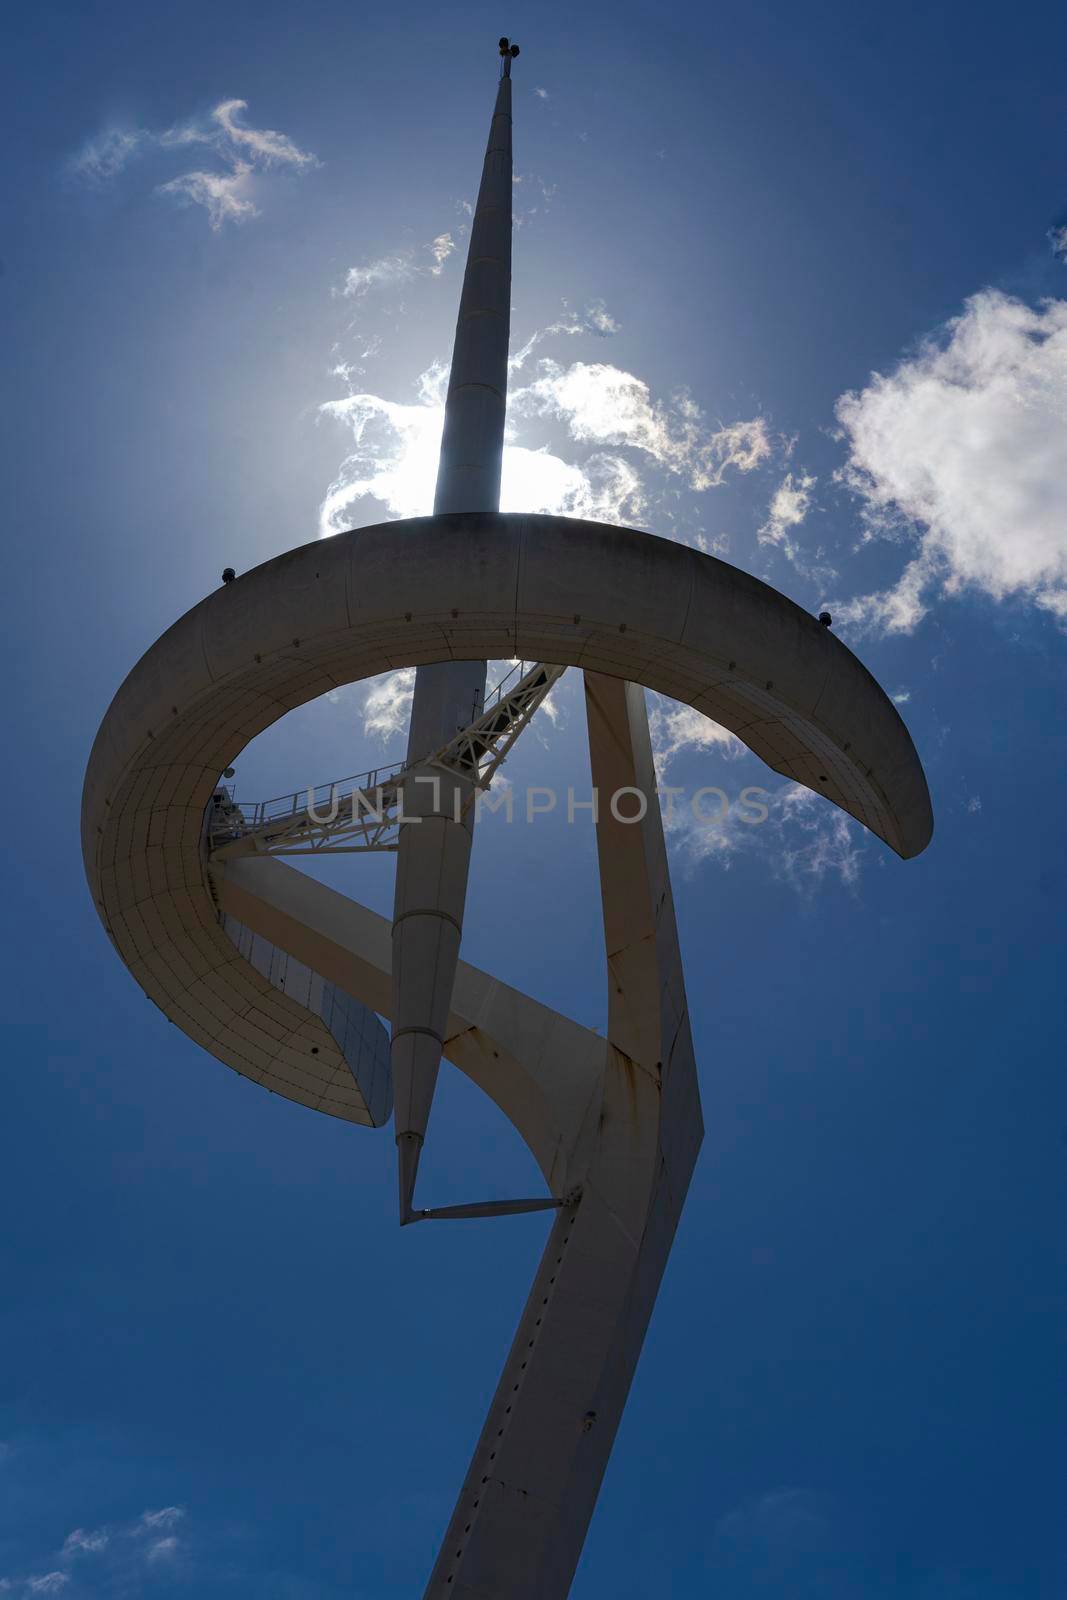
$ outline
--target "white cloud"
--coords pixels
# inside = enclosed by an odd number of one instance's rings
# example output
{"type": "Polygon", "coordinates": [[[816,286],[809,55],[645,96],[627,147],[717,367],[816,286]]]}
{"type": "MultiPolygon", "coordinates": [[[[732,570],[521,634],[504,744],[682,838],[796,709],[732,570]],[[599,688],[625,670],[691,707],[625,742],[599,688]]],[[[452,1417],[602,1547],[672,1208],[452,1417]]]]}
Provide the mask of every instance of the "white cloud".
{"type": "MultiPolygon", "coordinates": [[[[355,447],[342,464],[320,507],[320,536],[328,536],[350,526],[353,510],[360,500],[370,496],[382,503],[390,515],[401,518],[427,514],[434,500],[448,371],[435,363],[419,380],[417,399],[407,405],[362,392],[323,405],[319,411],[351,429],[355,447]]],[[[581,466],[567,461],[545,449],[535,450],[506,441],[504,450],[501,499],[502,510],[562,514],[613,522],[637,518],[645,501],[640,476],[632,465],[613,452],[595,451],[581,466]]]]}
{"type": "Polygon", "coordinates": [[[434,264],[430,270],[434,276],[438,276],[442,273],[445,261],[456,250],[455,242],[450,232],[445,232],[435,237],[430,246],[428,247],[433,257],[434,264]]]}
{"type": "Polygon", "coordinates": [[[238,160],[228,174],[222,174],[205,171],[190,172],[158,186],[158,193],[173,195],[187,202],[204,207],[208,213],[209,224],[213,231],[219,231],[226,221],[244,222],[260,213],[248,194],[252,169],[248,163],[238,160]]]}
{"type": "Polygon", "coordinates": [[[588,303],[582,311],[572,311],[564,301],[564,314],[560,319],[544,328],[534,332],[514,354],[509,356],[508,372],[516,372],[522,369],[533,352],[545,339],[557,335],[574,336],[588,334],[601,338],[611,337],[620,330],[620,324],[608,310],[602,298],[588,303]]]}
{"type": "Polygon", "coordinates": [[[527,184],[538,190],[544,200],[549,201],[556,193],[558,185],[554,183],[550,183],[538,174],[513,172],[512,183],[514,188],[527,184]]]}
{"type": "Polygon", "coordinates": [[[759,543],[778,546],[791,561],[797,561],[798,551],[792,536],[794,530],[802,524],[811,509],[814,488],[817,481],[816,477],[803,471],[787,473],[772,497],[765,522],[756,532],[759,543]]]}
{"type": "Polygon", "coordinates": [[[110,180],[123,170],[144,145],[147,136],[142,130],[113,127],[102,132],[87,142],[68,164],[75,175],[90,183],[97,184],[110,180]]]}
{"type": "Polygon", "coordinates": [[[996,600],[1023,597],[1067,623],[1067,473],[1064,469],[1064,439],[1067,432],[1067,300],[1046,300],[1037,309],[991,288],[970,298],[962,313],[887,376],[875,373],[863,392],[843,395],[836,408],[850,454],[841,478],[862,500],[871,534],[913,526],[919,550],[892,588],[833,605],[836,619],[892,632],[910,632],[925,614],[935,589],[951,595],[971,588],[996,600]]]}
{"type": "Polygon", "coordinates": [[[209,147],[219,159],[222,169],[197,169],[157,185],[157,192],[205,208],[211,228],[218,232],[226,221],[243,222],[259,213],[248,192],[254,171],[282,166],[299,172],[320,165],[314,155],[298,148],[292,140],[275,130],[245,126],[239,119],[248,106],[244,100],[233,98],[218,103],[207,120],[193,121],[158,132],[146,129],[110,128],[88,142],[70,163],[71,170],[87,182],[98,184],[115,178],[138,153],[173,151],[195,145],[209,147]]]}
{"type": "Polygon", "coordinates": [[[561,702],[562,694],[558,682],[546,696],[535,714],[535,720],[532,725],[536,728],[537,724],[536,718],[543,715],[555,731],[566,724],[566,710],[561,702]]]}
{"type": "Polygon", "coordinates": [[[596,334],[603,336],[610,336],[619,331],[620,324],[611,316],[602,300],[597,300],[590,303],[585,309],[584,318],[587,327],[596,334]]]}
{"type": "Polygon", "coordinates": [[[371,290],[390,287],[410,282],[426,274],[437,277],[442,274],[445,262],[455,251],[456,243],[451,233],[446,231],[438,235],[425,247],[433,261],[428,267],[420,266],[416,260],[414,250],[409,248],[385,255],[362,265],[353,266],[348,269],[340,292],[347,297],[364,297],[371,290]]]}
{"type": "Polygon", "coordinates": [[[77,1527],[67,1537],[63,1546],[63,1554],[68,1556],[78,1554],[93,1554],[102,1552],[109,1544],[109,1533],[105,1530],[87,1531],[77,1527]]]}
{"type": "Polygon", "coordinates": [[[359,393],[321,405],[319,412],[340,422],[351,430],[355,447],[342,464],[320,507],[320,536],[328,536],[350,525],[350,508],[367,495],[382,501],[392,516],[403,517],[427,514],[433,503],[444,411],[447,370],[436,363],[420,376],[416,401],[408,404],[388,401],[373,394],[359,393]]]}
{"type": "Polygon", "coordinates": [[[712,795],[700,803],[700,816],[694,814],[691,795],[675,799],[670,816],[663,815],[667,842],[689,871],[712,859],[728,870],[736,856],[760,851],[774,876],[804,893],[831,877],[852,891],[858,886],[864,851],[862,826],[820,796],[793,782],[768,792],[761,783],[754,786],[758,792],[741,803],[741,796],[749,786],[742,783],[736,793],[721,784],[728,806],[712,795]],[[758,821],[757,807],[765,807],[767,815],[758,821]]]}
{"type": "Polygon", "coordinates": [[[1067,224],[1049,229],[1048,236],[1050,246],[1054,255],[1067,265],[1067,224]]]}
{"type": "Polygon", "coordinates": [[[539,86],[535,86],[533,91],[536,96],[542,100],[547,100],[551,97],[549,91],[539,86]]]}
{"type": "Polygon", "coordinates": [[[902,689],[893,693],[891,697],[894,703],[899,705],[908,703],[911,698],[911,691],[906,689],[902,689]]]}
{"type": "Polygon", "coordinates": [[[504,511],[540,512],[617,523],[638,517],[645,501],[641,481],[635,469],[621,457],[603,452],[592,455],[580,466],[565,461],[545,449],[536,450],[505,444],[500,506],[504,511]]]}
{"type": "Polygon", "coordinates": [[[545,328],[541,334],[535,334],[525,349],[529,351],[539,339],[556,334],[576,335],[588,332],[600,337],[610,337],[619,331],[620,325],[607,309],[603,299],[597,299],[587,303],[581,311],[573,312],[565,307],[565,317],[545,328]]]}
{"type": "Polygon", "coordinates": [[[976,814],[981,811],[982,807],[981,797],[977,795],[973,795],[968,799],[967,806],[968,813],[972,814],[976,814]]]}
{"type": "Polygon", "coordinates": [[[407,728],[413,695],[415,678],[415,668],[404,668],[367,680],[363,702],[363,728],[364,734],[387,742],[407,728]]]}
{"type": "Polygon", "coordinates": [[[138,1534],[154,1533],[171,1528],[186,1517],[184,1508],[174,1505],[155,1510],[147,1510],[142,1513],[135,1526],[133,1531],[138,1534]]]}
{"type": "Polygon", "coordinates": [[[212,117],[232,143],[247,150],[252,158],[266,165],[281,164],[300,168],[318,165],[317,159],[309,152],[302,151],[286,136],[270,129],[259,129],[242,126],[238,120],[238,114],[247,110],[247,102],[234,98],[221,103],[212,111],[212,117]]]}
{"type": "Polygon", "coordinates": [[[723,756],[732,757],[741,755],[745,747],[733,734],[692,707],[655,695],[649,708],[649,724],[657,773],[665,775],[673,758],[684,751],[717,749],[723,756]]]}
{"type": "Polygon", "coordinates": [[[764,768],[753,785],[743,771],[729,783],[721,779],[715,791],[697,802],[695,790],[687,786],[682,794],[669,797],[668,769],[678,756],[694,752],[712,752],[728,760],[743,760],[749,753],[741,740],[693,708],[658,695],[650,695],[649,721],[655,765],[663,803],[664,828],[668,844],[688,872],[711,859],[727,870],[738,856],[760,850],[774,875],[801,891],[833,876],[851,890],[858,883],[863,853],[861,826],[820,796],[798,784],[789,783],[770,791],[763,786],[764,768]]]}
{"type": "Polygon", "coordinates": [[[653,401],[648,385],[633,375],[609,364],[577,362],[566,368],[546,359],[539,363],[540,377],[508,398],[512,416],[554,416],[563,422],[575,442],[625,446],[643,452],[669,471],[683,476],[691,488],[698,491],[721,484],[728,467],[746,473],[762,463],[772,451],[762,418],[709,429],[699,409],[687,394],[677,394],[670,403],[653,401]]]}
{"type": "Polygon", "coordinates": [[[379,258],[363,266],[351,266],[346,273],[342,293],[346,296],[363,296],[372,288],[410,281],[415,275],[416,269],[410,254],[399,253],[379,258]]]}
{"type": "Polygon", "coordinates": [[[776,872],[799,889],[835,874],[843,885],[853,888],[858,884],[864,847],[859,841],[864,834],[861,825],[813,792],[799,785],[792,784],[772,795],[771,824],[780,835],[776,872]]]}
{"type": "Polygon", "coordinates": [[[125,1575],[129,1573],[131,1558],[139,1565],[161,1563],[175,1556],[182,1544],[174,1531],[185,1517],[183,1507],[172,1505],[145,1511],[134,1520],[110,1528],[88,1529],[77,1526],[67,1535],[59,1555],[62,1567],[18,1579],[0,1578],[0,1593],[17,1591],[29,1595],[50,1595],[65,1591],[73,1576],[84,1582],[92,1573],[94,1584],[103,1584],[110,1594],[116,1578],[123,1578],[122,1587],[126,1588],[125,1575]],[[80,1564],[88,1557],[100,1558],[97,1563],[86,1566],[80,1564]]]}

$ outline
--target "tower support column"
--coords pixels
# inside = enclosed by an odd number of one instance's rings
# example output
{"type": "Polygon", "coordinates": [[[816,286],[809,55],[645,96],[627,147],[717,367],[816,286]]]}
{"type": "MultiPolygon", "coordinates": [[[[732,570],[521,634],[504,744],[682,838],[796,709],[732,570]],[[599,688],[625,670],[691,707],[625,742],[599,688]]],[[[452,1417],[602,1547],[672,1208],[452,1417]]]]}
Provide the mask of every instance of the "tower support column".
{"type": "MultiPolygon", "coordinates": [[[[399,846],[393,922],[393,1027],[391,1057],[394,1086],[401,1223],[410,1220],[419,1158],[431,1109],[460,947],[474,818],[471,784],[458,776],[429,772],[415,773],[404,790],[404,814],[420,819],[404,829],[399,846]]],[[[507,73],[500,79],[469,242],[447,397],[434,513],[499,511],[510,320],[512,213],[511,79],[507,73]]],[[[479,716],[485,695],[486,662],[459,660],[417,669],[408,743],[408,763],[416,763],[442,746],[479,716]]]]}
{"type": "Polygon", "coordinates": [[[608,811],[598,819],[597,832],[609,974],[609,1018],[602,1086],[580,1143],[588,1159],[569,1167],[581,1177],[552,1229],[424,1600],[566,1600],[637,1363],[704,1130],[643,690],[614,678],[585,674],[593,785],[602,795],[635,789],[646,801],[642,820],[621,823],[608,811]]]}

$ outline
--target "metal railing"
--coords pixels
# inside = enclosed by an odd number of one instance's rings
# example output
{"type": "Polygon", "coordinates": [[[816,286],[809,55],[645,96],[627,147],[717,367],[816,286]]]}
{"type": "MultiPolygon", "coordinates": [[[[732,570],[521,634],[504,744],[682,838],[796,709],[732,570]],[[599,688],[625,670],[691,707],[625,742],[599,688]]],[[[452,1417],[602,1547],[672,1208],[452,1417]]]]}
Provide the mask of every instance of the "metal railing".
{"type": "MultiPolygon", "coordinates": [[[[222,786],[215,792],[225,795],[225,800],[216,805],[211,828],[212,838],[237,837],[246,832],[305,813],[309,808],[319,811],[344,803],[357,793],[374,796],[379,789],[402,772],[408,763],[399,761],[310,789],[305,787],[288,794],[250,804],[236,800],[231,792],[222,786]]],[[[519,660],[513,663],[507,673],[487,692],[480,717],[492,710],[536,663],[519,660]]]]}

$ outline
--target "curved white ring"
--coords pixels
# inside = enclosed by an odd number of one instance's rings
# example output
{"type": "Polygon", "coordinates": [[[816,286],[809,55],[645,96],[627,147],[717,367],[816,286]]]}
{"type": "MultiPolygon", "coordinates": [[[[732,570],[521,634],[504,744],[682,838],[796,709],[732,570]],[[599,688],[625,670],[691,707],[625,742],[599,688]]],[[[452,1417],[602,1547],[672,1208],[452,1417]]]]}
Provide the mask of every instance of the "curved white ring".
{"type": "Polygon", "coordinates": [[[849,650],[809,614],[756,578],[690,548],[640,532],[565,518],[469,513],[388,523],[315,542],[270,561],[209,595],[149,648],[115,696],[94,742],[83,793],[83,851],[93,900],[120,955],[151,998],[189,1035],[229,1066],[287,1097],[354,1122],[370,1120],[353,1078],[320,1018],[269,986],[223,933],[211,895],[202,844],[205,811],[222,773],[250,740],[290,710],[332,688],[391,669],[450,659],[517,657],[573,665],[645,685],[696,708],[731,730],[772,767],[849,811],[905,858],[919,853],[931,838],[932,818],[925,778],[908,732],[888,697],[849,650]]]}

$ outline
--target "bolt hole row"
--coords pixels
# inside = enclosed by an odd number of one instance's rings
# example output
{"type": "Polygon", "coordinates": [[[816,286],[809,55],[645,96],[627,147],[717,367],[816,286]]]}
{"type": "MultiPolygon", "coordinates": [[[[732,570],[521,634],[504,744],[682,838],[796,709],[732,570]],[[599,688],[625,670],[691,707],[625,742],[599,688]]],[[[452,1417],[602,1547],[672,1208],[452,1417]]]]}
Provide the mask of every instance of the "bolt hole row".
{"type": "MultiPolygon", "coordinates": [[[[555,1264],[556,1268],[562,1265],[563,1255],[577,1216],[572,1214],[561,1247],[561,1253],[557,1256],[555,1264]]],[[[454,1559],[458,1562],[462,1556],[464,1548],[462,1544],[456,1551],[454,1559]]],[[[473,1519],[464,1526],[464,1536],[469,1535],[473,1524],[473,1519]]],[[[554,1286],[558,1274],[554,1271],[549,1280],[549,1289],[554,1286]]],[[[493,1449],[489,1454],[488,1460],[491,1464],[496,1458],[497,1450],[493,1449]]],[[[480,1503],[480,1496],[472,1501],[472,1511],[476,1511],[480,1503]]],[[[453,1584],[455,1573],[447,1575],[446,1585],[453,1584]]],[[[482,1476],[481,1483],[483,1487],[489,1483],[489,1474],[482,1476]]],[[[513,1405],[509,1403],[505,1408],[505,1416],[511,1415],[513,1405]]],[[[520,1387],[520,1381],[512,1385],[512,1394],[516,1394],[520,1387]]],[[[520,1373],[527,1369],[528,1357],[520,1365],[520,1373]]],[[[503,1437],[505,1429],[501,1426],[496,1435],[498,1440],[503,1437]]],[[[550,1298],[546,1295],[542,1300],[542,1307],[547,1307],[550,1298]]],[[[543,1317],[536,1318],[535,1327],[539,1328],[542,1324],[543,1317]]],[[[527,1349],[532,1350],[536,1340],[532,1339],[528,1342],[527,1349]]]]}

